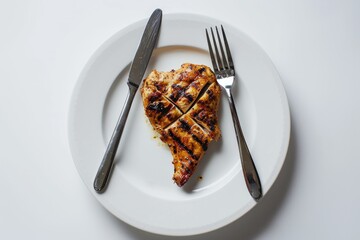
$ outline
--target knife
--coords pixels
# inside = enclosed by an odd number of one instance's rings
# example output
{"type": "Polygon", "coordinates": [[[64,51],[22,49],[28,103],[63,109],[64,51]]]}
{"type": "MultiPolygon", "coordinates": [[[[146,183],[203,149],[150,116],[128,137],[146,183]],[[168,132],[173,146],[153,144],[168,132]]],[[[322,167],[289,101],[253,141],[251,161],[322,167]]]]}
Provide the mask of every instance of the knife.
{"type": "Polygon", "coordinates": [[[93,186],[96,192],[101,193],[105,191],[110,178],[110,175],[116,153],[121,137],[135,94],[141,82],[159,35],[162,17],[162,12],[160,9],[156,9],[152,14],[147,24],[138,48],[132,63],[127,83],[129,90],[125,103],[112,135],[97,173],[94,182],[93,186]]]}

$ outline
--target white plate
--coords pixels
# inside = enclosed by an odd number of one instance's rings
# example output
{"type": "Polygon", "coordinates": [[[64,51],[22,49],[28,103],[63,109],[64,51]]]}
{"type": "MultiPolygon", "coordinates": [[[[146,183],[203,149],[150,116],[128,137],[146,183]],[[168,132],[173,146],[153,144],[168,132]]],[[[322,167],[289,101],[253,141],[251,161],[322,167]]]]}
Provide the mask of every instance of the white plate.
{"type": "MultiPolygon", "coordinates": [[[[224,94],[220,106],[219,115],[222,137],[220,141],[210,144],[209,149],[191,180],[182,188],[177,187],[172,180],[173,167],[170,151],[157,139],[144,113],[139,92],[135,97],[120,144],[110,184],[106,192],[98,195],[93,189],[93,181],[108,142],[124,102],[127,91],[126,81],[129,70],[129,65],[133,58],[146,23],[145,19],[132,25],[117,33],[104,43],[93,55],[84,68],[74,91],[70,107],[69,122],[69,138],[72,155],[78,171],[85,184],[103,206],[120,219],[140,229],[154,233],[170,235],[189,235],[202,233],[217,229],[239,218],[257,204],[250,196],[243,178],[235,135],[230,113],[224,94]]],[[[211,65],[207,50],[207,46],[204,29],[210,26],[224,24],[233,57],[237,74],[237,83],[234,94],[240,120],[261,179],[264,195],[268,191],[278,175],[284,161],[288,146],[290,131],[290,120],[287,99],[280,78],[271,61],[261,48],[252,40],[239,30],[221,21],[202,16],[178,14],[164,16],[158,46],[149,65],[148,70],[155,69],[166,71],[178,68],[185,62],[211,65]]]]}

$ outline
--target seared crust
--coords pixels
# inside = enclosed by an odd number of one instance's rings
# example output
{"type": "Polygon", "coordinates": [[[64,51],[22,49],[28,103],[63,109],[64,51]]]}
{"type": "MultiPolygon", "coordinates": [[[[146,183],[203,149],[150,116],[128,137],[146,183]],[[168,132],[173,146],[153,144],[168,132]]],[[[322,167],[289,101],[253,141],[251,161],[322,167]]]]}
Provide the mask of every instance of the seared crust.
{"type": "Polygon", "coordinates": [[[176,70],[173,74],[173,80],[169,86],[166,93],[166,97],[176,104],[182,111],[182,112],[186,112],[196,99],[201,91],[206,85],[217,81],[210,68],[203,65],[183,64],[180,69],[176,70]]]}
{"type": "Polygon", "coordinates": [[[154,69],[148,77],[144,82],[141,88],[141,91],[145,112],[155,130],[161,133],[162,128],[163,129],[172,123],[182,115],[182,112],[171,102],[164,97],[164,91],[166,91],[167,87],[172,76],[171,72],[164,74],[160,74],[154,69]]]}
{"type": "Polygon", "coordinates": [[[198,163],[207,149],[209,143],[213,140],[218,140],[221,134],[218,124],[217,111],[219,104],[221,90],[211,69],[204,65],[198,65],[186,63],[182,65],[180,69],[167,72],[152,71],[148,77],[144,80],[141,90],[145,112],[155,130],[160,133],[162,141],[168,145],[173,156],[174,172],[173,178],[178,186],[183,186],[188,180],[195,170],[198,163]]]}
{"type": "Polygon", "coordinates": [[[219,127],[217,115],[217,111],[219,104],[221,93],[221,89],[217,82],[213,82],[205,92],[188,112],[187,114],[203,127],[207,130],[211,139],[218,140],[221,134],[220,128],[219,127]]]}
{"type": "Polygon", "coordinates": [[[173,156],[174,172],[173,178],[177,185],[181,186],[186,183],[195,170],[198,163],[203,156],[208,147],[208,145],[211,139],[207,133],[191,118],[187,115],[183,115],[183,116],[162,132],[161,140],[167,143],[171,151],[173,156]]]}

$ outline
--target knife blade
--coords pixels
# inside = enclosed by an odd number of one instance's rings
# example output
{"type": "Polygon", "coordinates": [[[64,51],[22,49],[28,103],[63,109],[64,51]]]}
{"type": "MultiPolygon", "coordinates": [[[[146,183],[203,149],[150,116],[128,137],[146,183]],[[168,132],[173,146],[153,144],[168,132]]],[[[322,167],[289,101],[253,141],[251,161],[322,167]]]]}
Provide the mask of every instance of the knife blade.
{"type": "Polygon", "coordinates": [[[162,17],[162,12],[159,8],[153,12],[148,22],[142,37],[141,41],[134,58],[129,75],[129,78],[128,82],[137,86],[141,83],[142,79],[156,43],[156,39],[158,38],[162,17]]]}
{"type": "Polygon", "coordinates": [[[143,77],[155,46],[159,35],[162,17],[162,12],[160,9],[156,9],[152,14],[148,21],[131,66],[127,84],[129,88],[128,94],[124,106],[117,122],[114,130],[95,178],[93,186],[96,192],[101,193],[105,191],[109,181],[114,160],[121,137],[134,97],[143,77]]]}

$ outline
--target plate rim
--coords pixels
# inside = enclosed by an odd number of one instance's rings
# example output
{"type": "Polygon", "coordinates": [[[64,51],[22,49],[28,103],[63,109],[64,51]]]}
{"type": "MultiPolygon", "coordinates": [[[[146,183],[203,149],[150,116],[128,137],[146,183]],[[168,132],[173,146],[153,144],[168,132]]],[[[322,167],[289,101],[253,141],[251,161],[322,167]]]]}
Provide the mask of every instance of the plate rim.
{"type": "MultiPolygon", "coordinates": [[[[153,227],[134,221],[125,217],[121,218],[115,214],[110,204],[108,202],[107,206],[103,203],[106,199],[101,200],[86,182],[79,170],[79,166],[75,158],[75,140],[72,134],[74,123],[74,118],[77,102],[77,97],[85,80],[84,76],[98,56],[116,40],[124,36],[129,32],[145,25],[147,21],[147,17],[143,19],[132,23],[117,31],[109,37],[95,49],[83,67],[78,77],[72,92],[69,107],[67,123],[68,125],[67,130],[70,152],[77,171],[80,177],[89,191],[90,191],[103,207],[118,219],[139,229],[153,233],[171,236],[187,236],[205,233],[216,230],[229,224],[242,217],[258,204],[254,201],[246,205],[243,209],[243,211],[235,212],[232,214],[213,225],[208,225],[205,227],[197,228],[193,228],[185,232],[179,232],[163,228],[153,227]]],[[[284,141],[282,142],[285,146],[280,149],[279,159],[267,183],[269,183],[269,189],[263,193],[263,197],[260,201],[264,198],[268,191],[272,188],[282,169],[285,161],[289,146],[291,133],[291,122],[290,109],[285,89],[279,73],[274,64],[267,53],[252,37],[245,33],[240,29],[229,23],[206,15],[186,13],[171,13],[169,14],[164,14],[163,21],[170,20],[189,20],[202,21],[207,20],[210,22],[216,22],[226,24],[248,38],[262,53],[276,74],[274,83],[275,82],[279,90],[279,94],[283,104],[282,109],[284,112],[284,130],[284,141]]]]}

